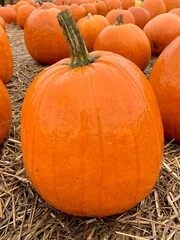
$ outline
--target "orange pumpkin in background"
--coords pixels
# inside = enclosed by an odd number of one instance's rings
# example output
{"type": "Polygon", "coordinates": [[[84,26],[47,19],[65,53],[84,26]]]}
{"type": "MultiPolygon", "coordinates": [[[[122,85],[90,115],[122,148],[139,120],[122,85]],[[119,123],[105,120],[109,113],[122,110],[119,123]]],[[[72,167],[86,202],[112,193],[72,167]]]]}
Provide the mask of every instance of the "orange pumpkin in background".
{"type": "Polygon", "coordinates": [[[35,10],[37,9],[33,6],[29,4],[27,5],[23,5],[18,8],[17,13],[17,24],[23,29],[27,19],[31,13],[35,10]]]}
{"type": "Polygon", "coordinates": [[[12,112],[10,98],[7,90],[2,81],[0,79],[0,145],[2,144],[5,139],[8,135],[10,130],[12,119],[12,112]]]}
{"type": "Polygon", "coordinates": [[[160,55],[154,65],[150,74],[149,81],[152,86],[156,96],[160,109],[162,117],[163,125],[164,127],[165,137],[171,140],[175,139],[175,141],[180,142],[180,36],[179,36],[168,45],[160,55]]]}
{"type": "Polygon", "coordinates": [[[133,62],[142,70],[144,70],[147,66],[150,60],[151,54],[151,48],[150,43],[146,35],[141,28],[140,28],[134,24],[123,24],[123,16],[119,15],[115,24],[106,27],[100,32],[95,41],[94,46],[94,50],[99,50],[110,51],[121,55],[127,58],[133,62]]]}
{"type": "Polygon", "coordinates": [[[180,35],[180,18],[176,15],[172,13],[163,13],[165,14],[161,14],[152,19],[144,26],[143,30],[147,36],[150,42],[151,46],[151,50],[153,54],[158,55],[164,50],[166,46],[178,36],[180,35]]]}
{"type": "Polygon", "coordinates": [[[99,15],[93,15],[89,14],[85,17],[80,19],[77,23],[77,25],[82,35],[88,49],[88,51],[92,51],[93,50],[95,41],[98,35],[106,26],[110,25],[108,21],[105,16],[99,15]]]}
{"type": "Polygon", "coordinates": [[[1,25],[0,28],[0,63],[0,81],[1,79],[3,83],[6,84],[10,81],[13,74],[14,67],[12,51],[11,47],[9,43],[9,41],[7,37],[6,33],[2,27],[1,25]]]}
{"type": "Polygon", "coordinates": [[[123,212],[133,207],[150,193],[158,178],[163,158],[164,142],[162,123],[158,105],[153,91],[145,76],[137,66],[127,59],[117,54],[105,51],[96,51],[89,54],[80,34],[67,9],[57,15],[66,37],[68,35],[68,42],[71,49],[71,58],[64,59],[42,71],[34,80],[27,91],[22,107],[21,130],[21,137],[24,165],[33,185],[39,193],[50,205],[67,213],[80,216],[94,216],[101,217],[123,212]]]}
{"type": "Polygon", "coordinates": [[[135,5],[135,0],[122,0],[122,9],[127,10],[131,7],[135,5]]]}
{"type": "Polygon", "coordinates": [[[169,11],[175,8],[180,8],[180,1],[178,0],[163,0],[166,6],[167,11],[169,11]]]}
{"type": "Polygon", "coordinates": [[[134,6],[128,9],[128,11],[130,11],[133,15],[135,19],[135,24],[139,27],[143,29],[147,22],[150,21],[151,17],[150,19],[150,15],[148,11],[144,8],[138,6],[134,6]]]}
{"type": "Polygon", "coordinates": [[[130,11],[126,10],[118,9],[114,9],[110,11],[109,11],[106,16],[106,17],[110,24],[114,24],[116,20],[116,19],[120,14],[123,15],[123,22],[124,24],[129,23],[135,24],[135,19],[133,15],[130,11]]]}
{"type": "Polygon", "coordinates": [[[24,29],[24,38],[27,49],[32,58],[38,62],[42,64],[53,64],[59,60],[69,56],[69,50],[61,28],[60,28],[56,17],[60,10],[56,8],[45,9],[39,9],[35,10],[29,17],[26,22],[24,29]]]}
{"type": "Polygon", "coordinates": [[[151,19],[155,17],[156,16],[161,15],[159,14],[166,13],[167,11],[166,6],[163,0],[144,0],[142,6],[144,8],[149,11],[150,15],[150,17],[151,19]]]}
{"type": "Polygon", "coordinates": [[[6,23],[12,23],[12,22],[16,23],[16,13],[14,9],[10,7],[6,6],[7,7],[1,7],[0,10],[0,15],[4,20],[6,23]]]}

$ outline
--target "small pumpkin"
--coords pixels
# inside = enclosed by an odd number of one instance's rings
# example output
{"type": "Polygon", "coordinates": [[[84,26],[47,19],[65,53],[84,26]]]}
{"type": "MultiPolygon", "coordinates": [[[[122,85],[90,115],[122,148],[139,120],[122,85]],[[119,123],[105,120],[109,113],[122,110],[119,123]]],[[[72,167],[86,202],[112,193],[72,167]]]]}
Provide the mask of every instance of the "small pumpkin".
{"type": "Polygon", "coordinates": [[[12,112],[10,98],[7,90],[2,81],[0,79],[0,146],[8,135],[10,130],[10,129],[12,121],[12,112]]]}
{"type": "Polygon", "coordinates": [[[105,51],[96,51],[89,53],[73,20],[68,9],[58,14],[58,18],[71,49],[71,58],[64,59],[45,69],[39,74],[35,78],[28,89],[23,102],[21,124],[21,139],[24,164],[29,177],[33,185],[42,197],[52,206],[72,215],[83,216],[107,216],[125,211],[134,206],[151,192],[157,180],[163,159],[164,141],[163,131],[160,113],[154,93],[147,79],[137,66],[127,59],[117,54],[105,51]]]}
{"type": "Polygon", "coordinates": [[[4,84],[8,83],[10,81],[13,74],[14,67],[12,51],[11,47],[9,43],[9,41],[7,37],[6,33],[2,27],[1,25],[0,27],[0,47],[1,45],[0,52],[0,78],[4,84]]]}
{"type": "Polygon", "coordinates": [[[180,142],[180,36],[179,36],[169,44],[160,55],[154,65],[151,72],[149,77],[149,81],[155,93],[161,112],[164,129],[165,137],[171,140],[175,139],[175,141],[180,142]]]}

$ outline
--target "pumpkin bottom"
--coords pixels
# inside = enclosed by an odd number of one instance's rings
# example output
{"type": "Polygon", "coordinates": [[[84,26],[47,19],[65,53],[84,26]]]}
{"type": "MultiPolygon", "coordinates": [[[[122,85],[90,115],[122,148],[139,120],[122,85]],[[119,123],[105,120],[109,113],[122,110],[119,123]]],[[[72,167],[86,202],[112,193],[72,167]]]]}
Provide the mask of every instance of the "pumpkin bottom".
{"type": "MultiPolygon", "coordinates": [[[[89,201],[82,203],[82,201],[78,201],[77,200],[77,203],[75,198],[66,199],[59,202],[59,205],[53,204],[49,199],[43,198],[49,205],[65,213],[73,216],[86,217],[104,217],[111,216],[113,215],[122,213],[131,209],[141,202],[141,200],[142,200],[148,196],[152,190],[155,184],[155,182],[152,187],[144,191],[143,194],[138,197],[136,197],[132,196],[130,191],[128,195],[122,195],[121,198],[117,198],[118,194],[115,193],[111,195],[107,196],[107,198],[102,200],[100,196],[94,196],[92,202],[89,198],[89,201]],[[112,201],[113,199],[111,198],[114,198],[114,202],[112,201]],[[123,203],[126,202],[125,204],[123,203]]],[[[81,197],[83,198],[83,192],[81,197]]]]}

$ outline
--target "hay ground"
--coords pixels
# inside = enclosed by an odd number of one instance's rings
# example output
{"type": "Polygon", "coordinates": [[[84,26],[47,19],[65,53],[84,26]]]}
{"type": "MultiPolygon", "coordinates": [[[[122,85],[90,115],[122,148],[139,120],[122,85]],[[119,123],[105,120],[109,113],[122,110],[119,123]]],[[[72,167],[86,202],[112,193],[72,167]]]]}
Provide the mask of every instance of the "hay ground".
{"type": "MultiPolygon", "coordinates": [[[[164,160],[161,173],[158,182],[150,195],[134,208],[122,214],[104,218],[89,218],[73,217],[56,210],[47,205],[36,192],[33,188],[27,177],[23,166],[20,139],[20,113],[23,99],[28,86],[33,79],[44,67],[34,61],[28,53],[25,47],[23,37],[23,31],[17,25],[9,24],[7,27],[7,34],[13,51],[15,68],[13,77],[11,82],[6,84],[11,98],[13,110],[13,121],[10,133],[8,138],[0,148],[0,240],[59,240],[63,239],[72,240],[112,240],[116,239],[123,240],[139,240],[143,239],[166,240],[174,239],[175,240],[180,240],[180,145],[173,142],[166,142],[164,154],[164,160]]],[[[146,74],[148,74],[155,59],[153,58],[150,64],[146,70],[146,74]]]]}

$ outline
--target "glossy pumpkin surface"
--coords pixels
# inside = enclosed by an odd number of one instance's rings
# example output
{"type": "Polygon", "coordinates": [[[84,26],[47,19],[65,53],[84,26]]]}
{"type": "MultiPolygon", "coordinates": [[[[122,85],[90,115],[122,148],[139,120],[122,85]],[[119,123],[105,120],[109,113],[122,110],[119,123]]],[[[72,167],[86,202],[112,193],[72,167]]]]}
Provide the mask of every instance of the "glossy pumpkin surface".
{"type": "Polygon", "coordinates": [[[123,57],[110,53],[96,52],[92,55],[101,56],[95,63],[73,69],[62,64],[70,60],[67,59],[48,68],[38,75],[27,92],[22,111],[22,147],[25,166],[32,183],[44,199],[51,205],[70,214],[84,216],[104,216],[122,212],[132,207],[149,194],[158,178],[163,156],[163,131],[159,111],[153,91],[141,71],[123,57]]]}
{"type": "Polygon", "coordinates": [[[0,79],[0,144],[2,144],[2,143],[7,136],[9,132],[11,126],[12,118],[12,114],[10,98],[7,90],[2,81],[0,79]]]}
{"type": "Polygon", "coordinates": [[[178,36],[172,43],[168,45],[158,58],[154,65],[150,74],[149,80],[153,88],[157,98],[161,113],[162,117],[165,135],[169,139],[174,139],[180,143],[180,36],[178,36]]]}
{"type": "MultiPolygon", "coordinates": [[[[122,212],[134,206],[149,194],[157,181],[163,158],[164,140],[162,124],[159,108],[153,91],[145,76],[138,67],[127,59],[111,52],[99,51],[88,53],[83,41],[79,40],[78,35],[74,36],[74,32],[78,32],[68,20],[61,23],[69,37],[69,44],[73,45],[71,59],[64,59],[42,71],[34,80],[27,91],[22,107],[21,134],[23,157],[26,170],[34,187],[49,204],[69,214],[81,216],[106,216],[122,212]]],[[[69,17],[67,10],[57,15],[69,17]]]]}
{"type": "Polygon", "coordinates": [[[8,40],[7,35],[1,25],[0,28],[0,78],[3,82],[5,84],[10,81],[11,78],[13,74],[13,67],[14,69],[13,62],[13,57],[11,47],[8,40]]]}

